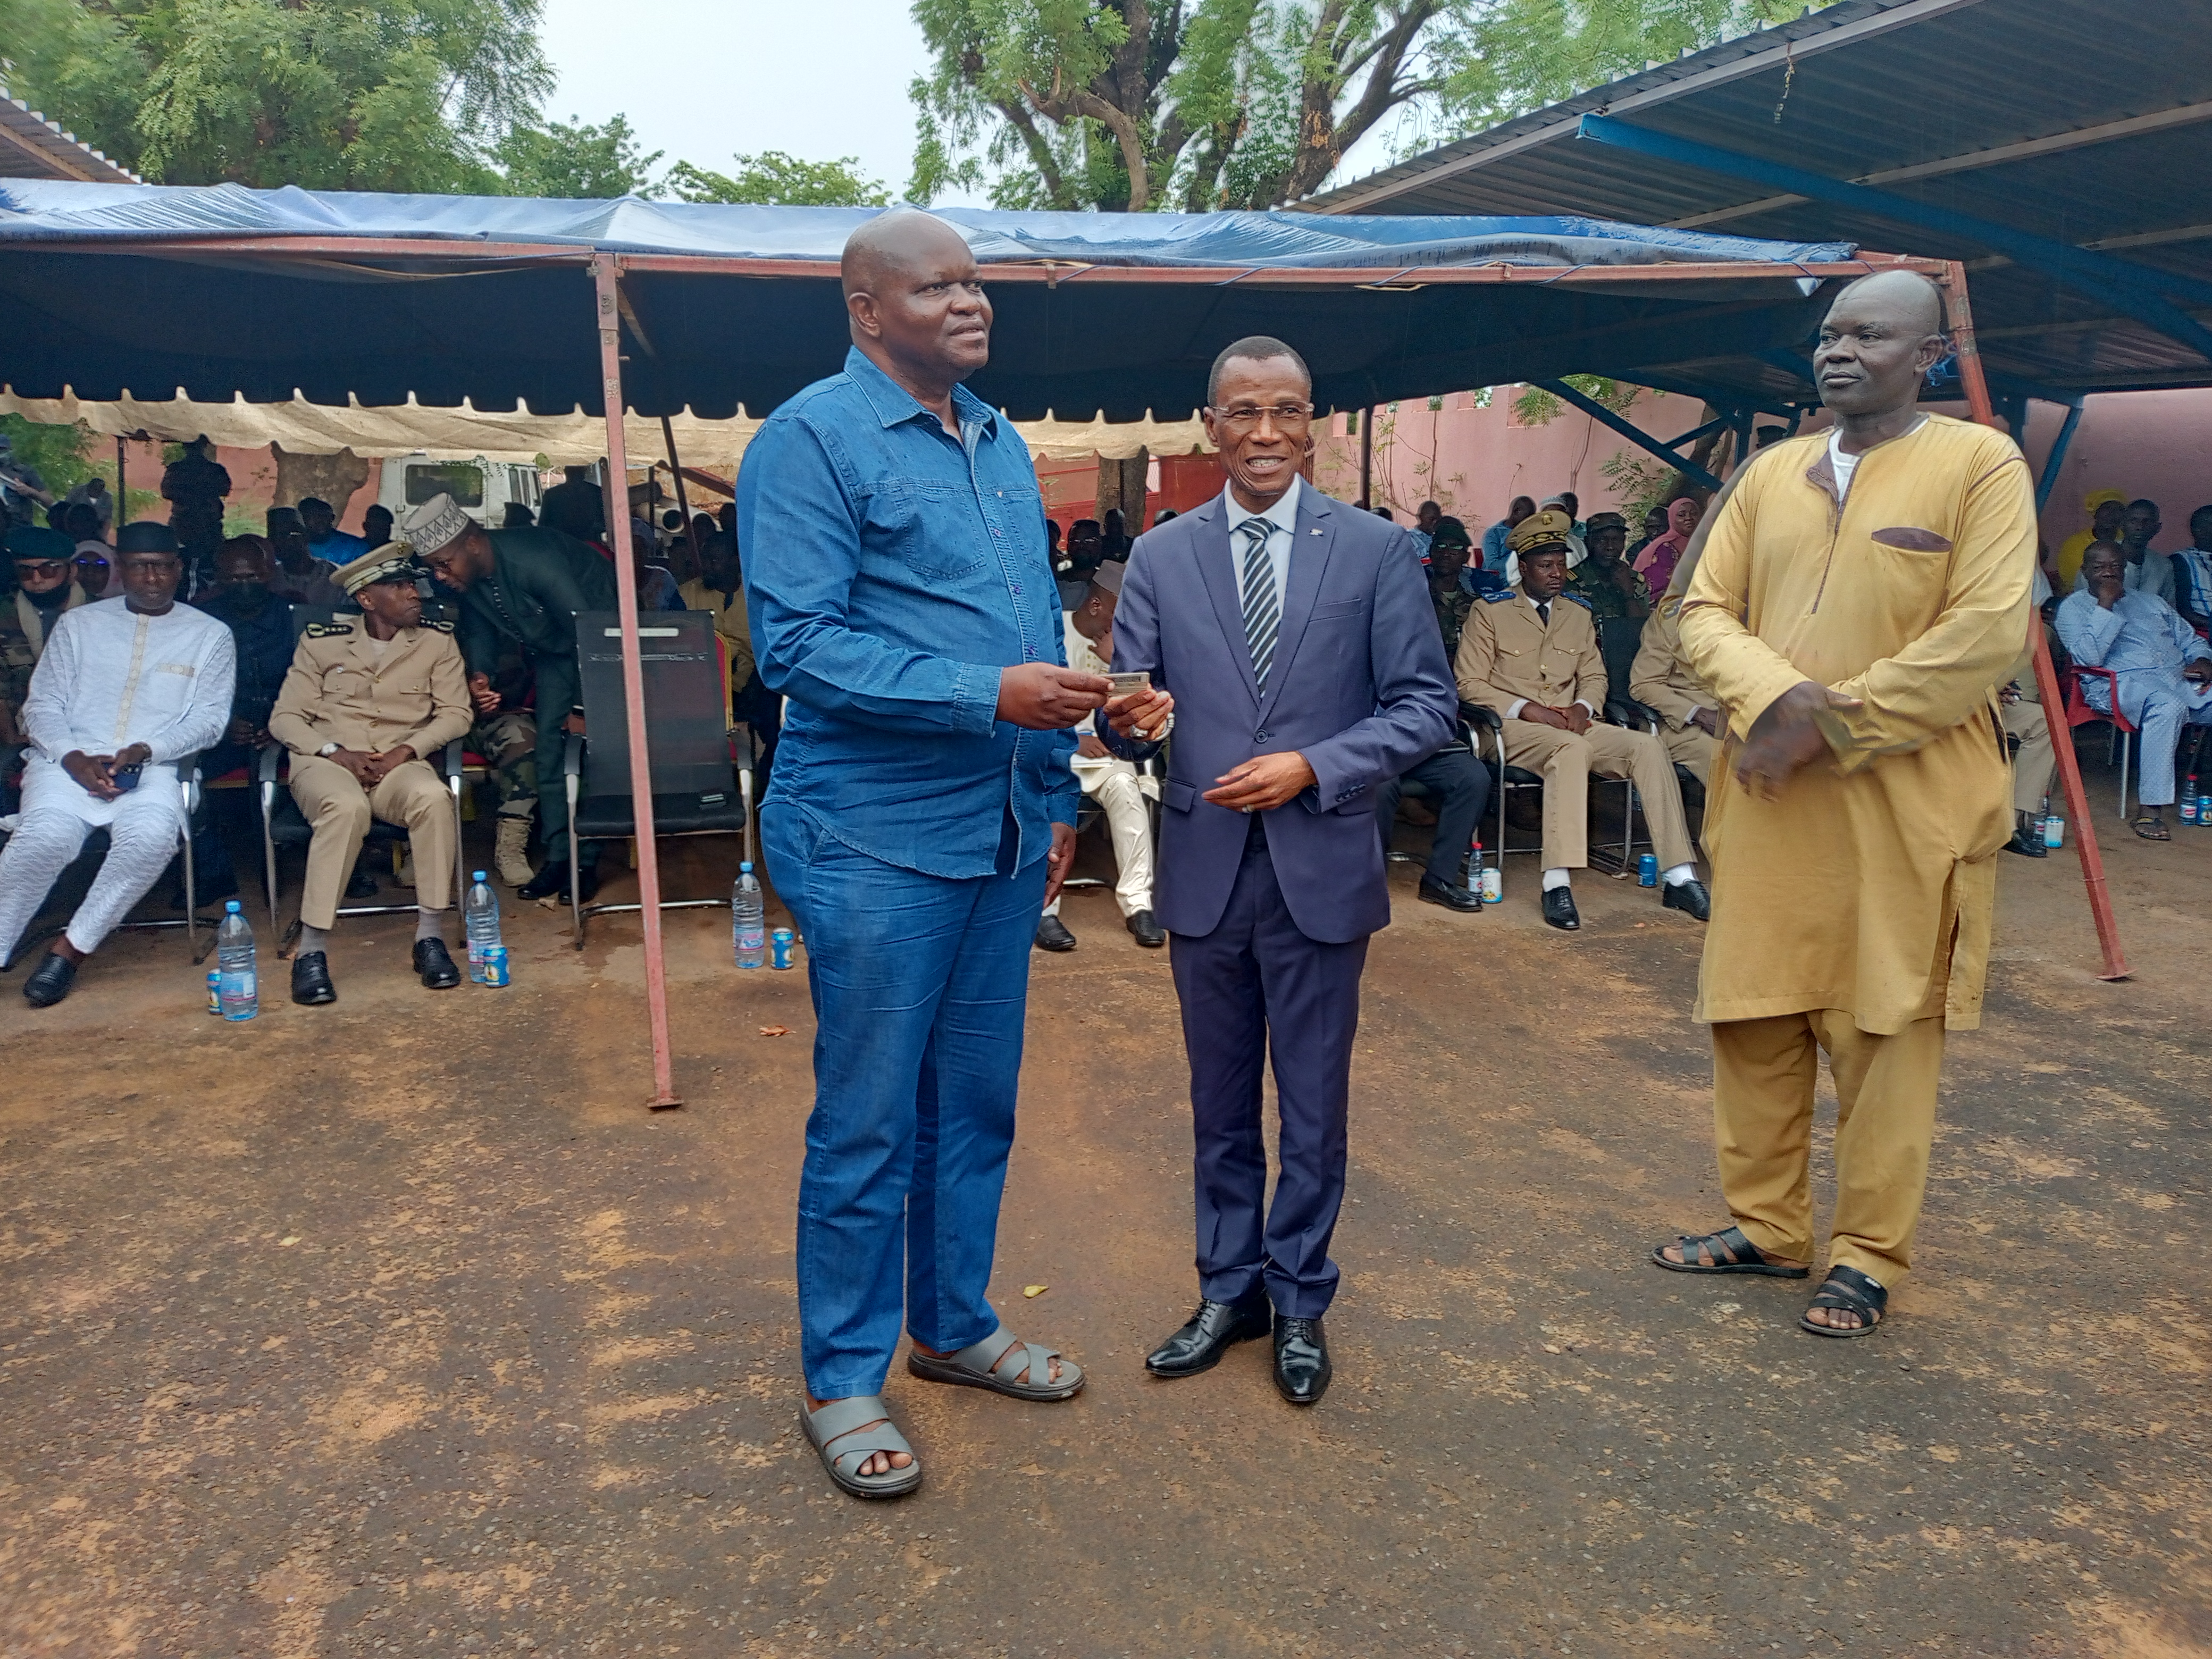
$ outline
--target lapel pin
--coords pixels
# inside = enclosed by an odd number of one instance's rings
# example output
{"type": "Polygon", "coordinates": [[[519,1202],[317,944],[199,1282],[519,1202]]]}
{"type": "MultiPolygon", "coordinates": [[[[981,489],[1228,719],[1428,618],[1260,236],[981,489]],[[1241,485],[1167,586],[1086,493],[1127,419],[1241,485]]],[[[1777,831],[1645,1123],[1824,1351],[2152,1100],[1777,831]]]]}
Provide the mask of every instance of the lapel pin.
{"type": "Polygon", "coordinates": [[[1317,527],[1312,527],[1310,531],[1310,534],[1315,536],[1320,536],[1322,532],[1321,529],[1317,527]]]}

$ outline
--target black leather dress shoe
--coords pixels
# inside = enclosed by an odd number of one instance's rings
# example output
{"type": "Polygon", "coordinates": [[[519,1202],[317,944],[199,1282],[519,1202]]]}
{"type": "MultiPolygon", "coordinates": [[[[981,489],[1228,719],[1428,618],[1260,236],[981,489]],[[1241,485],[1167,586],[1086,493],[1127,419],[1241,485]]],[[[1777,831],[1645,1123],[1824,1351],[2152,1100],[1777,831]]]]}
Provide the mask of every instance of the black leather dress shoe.
{"type": "Polygon", "coordinates": [[[50,951],[27,979],[22,988],[22,994],[33,1006],[44,1007],[53,1006],[64,999],[71,988],[76,970],[76,963],[56,952],[50,951]]]}
{"type": "Polygon", "coordinates": [[[1665,886],[1662,891],[1662,908],[1682,910],[1701,922],[1710,920],[1711,902],[1709,891],[1704,883],[1693,878],[1680,883],[1665,886]]]}
{"type": "Polygon", "coordinates": [[[1293,1405],[1310,1406],[1317,1402],[1326,1392],[1333,1374],[1322,1318],[1278,1317],[1273,1327],[1273,1378],[1279,1393],[1293,1405]]]}
{"type": "Polygon", "coordinates": [[[1158,925],[1152,911],[1148,908],[1143,908],[1131,914],[1126,920],[1125,926],[1139,944],[1147,948],[1159,948],[1166,943],[1166,933],[1158,925]]]}
{"type": "Polygon", "coordinates": [[[1541,901],[1543,919],[1547,925],[1566,931],[1577,931],[1580,926],[1579,916],[1571,887],[1562,886],[1543,891],[1541,901]]]}
{"type": "MultiPolygon", "coordinates": [[[[532,902],[549,897],[555,897],[565,902],[569,896],[570,870],[567,861],[545,863],[529,882],[516,890],[518,898],[532,902]]],[[[596,893],[599,885],[595,866],[587,866],[581,871],[579,884],[579,893],[581,902],[589,902],[596,893]]]]}
{"type": "Polygon", "coordinates": [[[349,900],[362,900],[375,896],[380,890],[379,884],[374,877],[357,866],[349,878],[343,896],[349,900]]]}
{"type": "Polygon", "coordinates": [[[1224,1303],[1202,1299],[1190,1319],[1146,1358],[1146,1369],[1154,1376],[1170,1379],[1194,1376],[1213,1367],[1232,1345],[1268,1335],[1273,1314],[1263,1291],[1256,1291],[1238,1303],[1224,1303]]]}
{"type": "Polygon", "coordinates": [[[333,1003],[338,999],[329,971],[325,952],[318,951],[300,954],[292,962],[290,994],[292,1001],[301,1006],[319,1006],[333,1003]]]}
{"type": "Polygon", "coordinates": [[[2002,850],[2033,858],[2047,858],[2049,850],[2041,837],[2032,837],[2017,830],[2002,850]]]}
{"type": "Polygon", "coordinates": [[[1462,912],[1479,912],[1482,908],[1482,901],[1479,894],[1465,887],[1451,884],[1433,876],[1425,874],[1420,879],[1418,894],[1419,900],[1462,912]]]}
{"type": "Polygon", "coordinates": [[[461,975],[443,940],[434,938],[427,938],[416,940],[412,949],[412,962],[424,988],[434,989],[453,988],[461,982],[461,975]]]}
{"type": "Polygon", "coordinates": [[[1056,915],[1041,916],[1035,935],[1034,942],[1036,948],[1055,952],[1071,951],[1077,948],[1077,939],[1056,915]]]}

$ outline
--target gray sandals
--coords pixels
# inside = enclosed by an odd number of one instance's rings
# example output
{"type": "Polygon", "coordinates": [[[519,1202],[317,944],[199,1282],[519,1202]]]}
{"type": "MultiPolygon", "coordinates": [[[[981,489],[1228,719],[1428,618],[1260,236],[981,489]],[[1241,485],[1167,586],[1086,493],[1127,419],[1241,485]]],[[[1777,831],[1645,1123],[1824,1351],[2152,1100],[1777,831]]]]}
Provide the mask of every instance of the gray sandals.
{"type": "Polygon", "coordinates": [[[800,1425],[834,1483],[847,1493],[863,1498],[892,1498],[911,1492],[921,1484],[923,1471],[918,1458],[905,1467],[868,1476],[857,1473],[876,1452],[902,1452],[914,1457],[913,1449],[890,1419],[890,1410],[880,1396],[855,1396],[826,1403],[812,1412],[801,1404],[800,1425]]]}
{"type": "Polygon", "coordinates": [[[1018,1400],[1048,1403],[1069,1399],[1082,1389],[1085,1376],[1081,1368],[1056,1350],[1015,1339],[1001,1326],[987,1338],[958,1352],[936,1358],[909,1346],[907,1362],[910,1374],[933,1382],[980,1388],[1018,1400]],[[1049,1381],[1052,1359],[1061,1360],[1060,1381],[1049,1381]],[[1017,1382],[1026,1369],[1030,1382],[1017,1382]]]}

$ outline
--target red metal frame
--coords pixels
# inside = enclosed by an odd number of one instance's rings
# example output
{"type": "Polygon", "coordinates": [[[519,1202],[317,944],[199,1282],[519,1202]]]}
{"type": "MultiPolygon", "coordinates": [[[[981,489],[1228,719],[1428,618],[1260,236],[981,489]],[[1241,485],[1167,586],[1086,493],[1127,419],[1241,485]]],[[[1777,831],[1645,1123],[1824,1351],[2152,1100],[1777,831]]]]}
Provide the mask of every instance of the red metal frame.
{"type": "MultiPolygon", "coordinates": [[[[2054,741],[2054,752],[2069,811],[2076,824],[2075,846],[2104,961],[2099,977],[2112,981],[2129,977],[2130,973],[2118,933],[2072,738],[2073,726],[2067,724],[2063,741],[2054,741]]],[[[1976,422],[2004,431],[2005,428],[1994,411],[1978,351],[1963,263],[1950,261],[1938,281],[1945,291],[1958,372],[1976,422]]],[[[2069,709],[2057,682],[2040,616],[2030,613],[2028,633],[2041,706],[2048,723],[2053,712],[2069,709]]]]}
{"type": "MultiPolygon", "coordinates": [[[[658,866],[647,721],[643,693],[638,606],[628,490],[620,345],[619,267],[612,257],[600,256],[591,259],[599,337],[610,483],[622,492],[617,509],[610,514],[615,556],[623,680],[654,1085],[650,1109],[657,1111],[682,1105],[673,1090],[658,866]]],[[[571,825],[571,858],[580,855],[571,825]]]]}

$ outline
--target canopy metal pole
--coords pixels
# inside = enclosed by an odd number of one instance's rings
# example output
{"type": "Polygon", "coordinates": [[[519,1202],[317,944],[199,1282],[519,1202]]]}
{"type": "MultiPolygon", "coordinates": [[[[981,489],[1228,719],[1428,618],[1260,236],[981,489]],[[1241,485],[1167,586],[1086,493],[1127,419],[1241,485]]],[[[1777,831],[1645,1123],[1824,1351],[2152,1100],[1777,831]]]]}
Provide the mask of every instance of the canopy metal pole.
{"type": "Polygon", "coordinates": [[[112,513],[110,538],[119,533],[128,520],[126,481],[126,439],[120,434],[116,439],[116,471],[115,500],[112,513]]]}
{"type": "MultiPolygon", "coordinates": [[[[627,499],[621,511],[610,514],[616,568],[623,683],[654,1084],[650,1109],[658,1111],[683,1104],[673,1091],[658,866],[634,555],[627,499]]],[[[590,261],[596,295],[607,443],[607,470],[611,478],[627,480],[618,301],[619,260],[602,252],[590,261]]]]}
{"type": "Polygon", "coordinates": [[[2037,485],[2036,501],[2039,517],[2045,508],[2074,437],[2083,416],[2085,399],[2078,395],[2069,403],[2068,410],[2037,485]]]}
{"type": "MultiPolygon", "coordinates": [[[[2064,799],[2076,829],[2076,849],[2103,957],[2100,978],[2109,981],[2128,978],[2130,973],[2119,938],[2069,726],[2061,732],[2053,726],[2053,747],[2064,799]]],[[[1962,386],[1977,422],[2005,430],[1995,414],[1978,353],[1968,297],[1964,264],[1950,261],[1942,285],[1947,292],[1954,354],[1962,386]]],[[[2064,723],[2066,712],[2039,612],[2030,611],[2028,642],[2045,722],[2064,723]]]]}
{"type": "Polygon", "coordinates": [[[1372,433],[1374,405],[1363,406],[1359,413],[1361,440],[1360,463],[1360,502],[1363,507],[1371,509],[1375,504],[1371,495],[1372,464],[1373,458],[1372,433]]]}
{"type": "Polygon", "coordinates": [[[699,540],[689,507],[684,473],[679,463],[670,418],[665,413],[660,418],[669,464],[671,467],[676,495],[691,552],[694,570],[703,577],[704,572],[699,540]]]}

